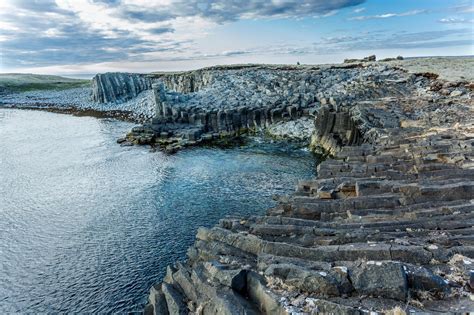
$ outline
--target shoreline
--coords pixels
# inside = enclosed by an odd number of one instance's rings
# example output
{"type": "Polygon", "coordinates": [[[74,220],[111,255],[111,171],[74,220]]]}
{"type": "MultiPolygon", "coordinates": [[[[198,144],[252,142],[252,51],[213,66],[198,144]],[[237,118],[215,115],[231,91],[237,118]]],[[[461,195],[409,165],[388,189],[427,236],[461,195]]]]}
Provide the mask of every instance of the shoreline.
{"type": "MultiPolygon", "coordinates": [[[[328,100],[322,97],[314,120],[316,128],[311,138],[311,150],[330,157],[318,165],[318,176],[312,180],[300,182],[295,193],[279,199],[279,204],[262,216],[234,217],[223,218],[214,228],[199,228],[194,246],[189,249],[187,260],[168,266],[165,278],[151,288],[145,314],[219,313],[266,313],[270,314],[319,313],[353,314],[390,311],[397,313],[444,311],[466,311],[474,309],[470,296],[472,273],[467,269],[474,261],[472,238],[462,236],[471,232],[474,206],[470,200],[474,191],[474,120],[473,83],[465,80],[446,81],[431,73],[412,73],[387,65],[387,78],[379,79],[377,73],[357,87],[361,93],[359,99],[345,101],[342,94],[328,100]]],[[[163,106],[162,114],[169,110],[163,106]]]]}
{"type": "Polygon", "coordinates": [[[66,114],[79,117],[92,117],[101,119],[102,118],[109,118],[116,119],[122,121],[134,123],[138,124],[141,123],[133,118],[133,114],[129,112],[116,110],[106,111],[102,111],[91,109],[82,109],[74,107],[70,107],[66,108],[61,106],[53,105],[42,105],[34,106],[30,105],[14,104],[2,104],[0,108],[8,109],[31,110],[44,111],[54,113],[62,114],[66,114]]]}
{"type": "MultiPolygon", "coordinates": [[[[137,74],[120,74],[120,80],[130,87],[137,81],[154,103],[157,117],[143,127],[135,127],[124,141],[140,144],[162,144],[172,152],[188,145],[200,145],[211,140],[226,139],[255,130],[267,130],[275,123],[298,121],[303,117],[312,120],[316,128],[311,133],[310,151],[330,157],[318,166],[318,178],[300,182],[295,193],[279,199],[279,205],[267,211],[266,215],[223,219],[215,228],[198,230],[195,244],[189,249],[187,260],[168,266],[166,277],[151,288],[145,313],[160,314],[206,311],[216,313],[262,312],[284,314],[314,310],[347,314],[398,309],[409,312],[469,310],[474,305],[469,301],[472,275],[467,266],[474,263],[474,245],[471,238],[473,205],[470,198],[474,192],[474,121],[473,82],[460,75],[464,61],[449,60],[457,65],[456,74],[439,75],[433,69],[449,71],[442,62],[423,60],[433,65],[420,67],[417,60],[409,65],[415,69],[430,69],[422,73],[385,62],[347,64],[339,67],[292,67],[290,72],[286,67],[262,68],[257,67],[202,69],[190,73],[154,74],[166,84],[153,84],[137,74]],[[461,80],[444,80],[454,76],[461,80]],[[279,85],[282,76],[286,84],[279,85]]],[[[105,90],[96,92],[97,99],[118,99],[122,92],[114,83],[114,73],[95,78],[105,90]]]]}
{"type": "Polygon", "coordinates": [[[76,118],[72,115],[12,109],[0,109],[0,131],[3,147],[0,154],[1,191],[12,192],[0,197],[0,207],[3,211],[2,230],[8,236],[2,248],[11,243],[9,255],[1,256],[0,263],[9,266],[0,289],[9,289],[8,283],[18,283],[0,306],[4,313],[32,311],[42,313],[52,309],[63,312],[98,313],[141,313],[145,305],[149,288],[174,259],[168,252],[179,253],[179,259],[184,259],[187,248],[192,244],[198,226],[212,226],[227,214],[257,213],[274,204],[272,195],[288,193],[298,178],[311,178],[314,171],[311,154],[305,151],[285,151],[280,144],[247,146],[228,149],[200,148],[184,151],[173,157],[158,153],[150,153],[148,147],[121,148],[114,140],[129,128],[130,124],[112,119],[76,118]],[[29,269],[31,259],[37,259],[36,267],[29,274],[30,279],[37,279],[39,283],[22,282],[23,276],[29,269]],[[254,183],[264,178],[266,186],[254,187],[254,183]],[[156,248],[156,243],[163,244],[162,250],[156,248]],[[24,292],[34,292],[33,296],[24,295],[24,292]],[[85,298],[76,300],[77,293],[85,298]],[[25,263],[14,264],[19,260],[25,263]]]}
{"type": "MultiPolygon", "coordinates": [[[[261,131],[257,133],[248,133],[231,138],[213,141],[206,143],[201,143],[197,146],[189,146],[190,149],[197,147],[226,149],[244,146],[255,142],[251,138],[256,138],[266,144],[270,144],[275,143],[290,147],[294,149],[298,149],[309,150],[309,139],[305,140],[297,139],[287,139],[283,137],[275,136],[271,135],[264,131],[261,131]]],[[[90,109],[82,109],[73,107],[65,108],[60,106],[54,107],[54,104],[50,107],[46,106],[38,106],[7,104],[2,104],[0,109],[33,110],[74,116],[79,117],[91,117],[99,119],[115,119],[121,121],[133,123],[139,125],[141,122],[134,119],[133,113],[115,110],[111,111],[101,111],[90,109]]],[[[156,144],[150,144],[151,151],[155,152],[160,149],[160,146],[156,144]]],[[[117,143],[120,145],[125,146],[121,140],[123,137],[117,139],[117,143]]],[[[316,154],[316,159],[321,161],[321,156],[316,154]]]]}

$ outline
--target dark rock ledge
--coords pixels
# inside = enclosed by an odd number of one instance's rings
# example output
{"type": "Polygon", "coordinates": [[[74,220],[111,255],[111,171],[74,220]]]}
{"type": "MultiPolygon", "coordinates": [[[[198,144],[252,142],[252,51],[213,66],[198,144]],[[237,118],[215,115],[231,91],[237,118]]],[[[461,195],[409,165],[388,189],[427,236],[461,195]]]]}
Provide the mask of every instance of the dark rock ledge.
{"type": "MultiPolygon", "coordinates": [[[[474,262],[474,123],[472,90],[451,94],[438,92],[445,83],[426,78],[420,89],[406,89],[407,94],[399,93],[395,96],[321,104],[315,113],[316,127],[311,143],[312,148],[331,157],[319,165],[317,179],[299,183],[293,196],[281,197],[278,206],[267,211],[266,215],[241,218],[224,218],[213,229],[199,228],[194,245],[189,249],[187,260],[168,267],[165,279],[151,288],[145,314],[305,314],[328,313],[334,314],[405,313],[463,313],[474,310],[472,295],[474,284],[473,266],[474,262]]],[[[465,83],[450,83],[451,89],[461,88],[465,83]]]]}

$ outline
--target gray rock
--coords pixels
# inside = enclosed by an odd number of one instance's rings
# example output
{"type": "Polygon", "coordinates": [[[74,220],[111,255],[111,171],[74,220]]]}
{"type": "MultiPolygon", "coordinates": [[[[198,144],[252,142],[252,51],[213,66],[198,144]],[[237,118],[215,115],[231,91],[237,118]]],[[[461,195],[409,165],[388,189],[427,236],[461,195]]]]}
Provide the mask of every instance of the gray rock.
{"type": "Polygon", "coordinates": [[[404,269],[407,275],[408,287],[413,290],[418,291],[423,291],[431,293],[436,294],[446,295],[450,293],[450,288],[447,281],[435,274],[430,270],[426,268],[419,266],[408,265],[404,265],[404,269]]]}
{"type": "Polygon", "coordinates": [[[147,306],[145,310],[145,313],[156,315],[165,315],[169,314],[166,300],[161,288],[162,287],[161,283],[160,285],[155,285],[150,289],[150,293],[148,298],[148,302],[147,306]]]}
{"type": "Polygon", "coordinates": [[[358,293],[374,296],[378,296],[395,299],[403,301],[406,299],[408,291],[407,279],[405,273],[401,264],[395,262],[385,261],[367,261],[349,270],[349,277],[353,286],[358,293]]]}
{"type": "Polygon", "coordinates": [[[237,292],[244,293],[246,286],[246,277],[247,271],[240,269],[228,269],[223,265],[215,261],[213,261],[204,263],[204,266],[210,277],[221,284],[231,288],[237,292]]]}
{"type": "Polygon", "coordinates": [[[97,74],[92,80],[92,99],[97,102],[104,103],[113,102],[121,100],[127,100],[136,97],[141,92],[151,88],[151,82],[145,75],[126,73],[106,73],[104,74],[97,74]]]}
{"type": "Polygon", "coordinates": [[[254,272],[249,272],[247,275],[247,292],[250,298],[259,308],[263,312],[267,314],[283,315],[287,315],[289,313],[278,303],[278,297],[268,290],[266,288],[266,282],[263,277],[254,272]]]}
{"type": "Polygon", "coordinates": [[[179,315],[183,314],[188,314],[188,309],[185,304],[183,300],[183,296],[171,285],[167,283],[163,283],[162,285],[162,289],[164,296],[166,300],[168,310],[170,314],[179,314],[179,315]]]}

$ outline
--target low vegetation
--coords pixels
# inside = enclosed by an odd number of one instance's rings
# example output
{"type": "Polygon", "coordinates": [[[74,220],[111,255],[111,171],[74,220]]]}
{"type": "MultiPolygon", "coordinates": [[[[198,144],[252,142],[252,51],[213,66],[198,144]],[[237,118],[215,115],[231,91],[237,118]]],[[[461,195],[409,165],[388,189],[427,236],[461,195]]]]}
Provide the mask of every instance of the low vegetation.
{"type": "Polygon", "coordinates": [[[4,93],[21,92],[37,90],[61,90],[80,87],[90,84],[90,80],[77,79],[67,78],[59,76],[49,75],[27,74],[0,74],[0,93],[4,93]]]}

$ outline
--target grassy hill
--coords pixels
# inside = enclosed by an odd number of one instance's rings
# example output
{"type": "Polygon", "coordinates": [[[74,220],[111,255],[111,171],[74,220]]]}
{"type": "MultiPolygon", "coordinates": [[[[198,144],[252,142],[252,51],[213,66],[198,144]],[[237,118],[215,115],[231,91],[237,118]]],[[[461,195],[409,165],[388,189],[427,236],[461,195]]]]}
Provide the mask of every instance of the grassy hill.
{"type": "Polygon", "coordinates": [[[59,76],[49,75],[27,74],[8,73],[6,74],[0,74],[0,93],[11,92],[20,92],[36,90],[60,90],[85,86],[89,85],[91,80],[86,80],[67,78],[59,76]]]}

